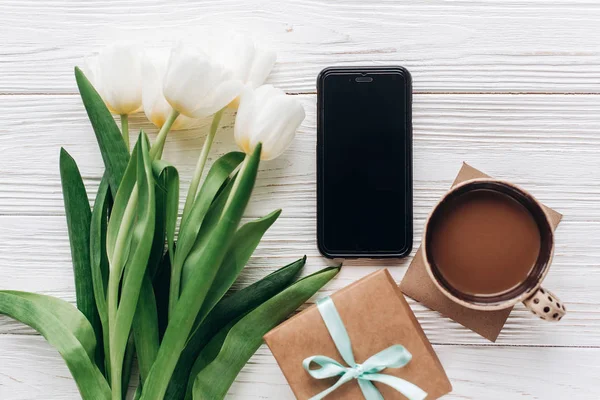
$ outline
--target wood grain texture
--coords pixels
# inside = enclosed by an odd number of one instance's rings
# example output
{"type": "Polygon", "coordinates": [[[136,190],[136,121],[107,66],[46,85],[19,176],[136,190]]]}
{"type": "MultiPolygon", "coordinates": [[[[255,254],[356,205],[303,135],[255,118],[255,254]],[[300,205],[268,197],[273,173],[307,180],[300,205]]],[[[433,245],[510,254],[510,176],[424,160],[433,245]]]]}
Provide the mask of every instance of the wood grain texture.
{"type": "MultiPolygon", "coordinates": [[[[143,45],[168,46],[178,39],[195,42],[233,30],[251,33],[278,51],[278,63],[268,81],[299,97],[308,114],[291,148],[275,161],[263,162],[246,221],[283,207],[283,215],[270,229],[235,286],[242,287],[306,253],[309,257],[304,275],[332,263],[319,255],[316,246],[315,79],[320,69],[332,65],[406,65],[414,78],[414,159],[415,249],[419,243],[425,217],[440,196],[446,191],[464,160],[489,174],[516,182],[565,216],[558,229],[555,262],[544,284],[566,301],[570,312],[560,324],[549,324],[530,316],[523,306],[516,306],[496,344],[491,344],[466,329],[415,302],[409,302],[447,370],[455,390],[447,399],[600,399],[600,313],[600,28],[600,5],[595,0],[377,1],[352,0],[200,1],[123,0],[118,2],[39,0],[0,0],[0,152],[0,287],[46,293],[74,302],[74,288],[58,166],[59,147],[64,146],[77,160],[92,200],[102,172],[102,161],[75,86],[72,69],[87,54],[112,41],[126,39],[143,45]]],[[[0,315],[0,400],[72,400],[80,396],[58,353],[30,329],[0,315]]],[[[235,399],[290,399],[294,398],[267,347],[262,347],[239,375],[227,398],[235,399]]],[[[203,121],[197,129],[172,133],[164,155],[182,172],[182,193],[186,188],[206,133],[208,121],[203,121]]],[[[348,260],[341,274],[317,295],[327,295],[385,265],[400,281],[411,257],[399,261],[348,260]]],[[[209,161],[236,148],[231,136],[232,114],[226,115],[209,161]]],[[[154,138],[156,131],[140,113],[131,119],[131,138],[142,127],[154,138]]]]}
{"type": "MultiPolygon", "coordinates": [[[[463,159],[493,175],[512,180],[530,190],[544,202],[565,214],[557,235],[558,246],[554,265],[546,283],[569,304],[569,315],[560,324],[550,325],[531,317],[523,307],[517,307],[497,343],[499,355],[505,354],[503,345],[528,346],[600,346],[598,308],[600,301],[600,248],[597,232],[600,222],[598,151],[600,147],[597,131],[600,121],[600,97],[592,95],[462,95],[415,94],[414,114],[415,248],[419,242],[425,217],[437,200],[450,185],[463,159]]],[[[65,146],[79,163],[91,196],[95,195],[102,168],[94,137],[78,97],[73,95],[18,95],[0,97],[0,104],[5,123],[0,132],[0,146],[5,150],[0,162],[2,186],[0,193],[0,263],[2,267],[3,287],[48,293],[74,302],[74,295],[70,257],[57,164],[59,146],[65,146]]],[[[282,217],[267,234],[242,276],[239,285],[245,285],[303,254],[310,256],[305,275],[331,263],[318,255],[315,236],[315,95],[299,95],[308,115],[290,149],[278,160],[263,163],[252,202],[247,213],[248,218],[264,215],[277,206],[285,209],[282,217]]],[[[466,344],[486,345],[486,340],[414,302],[410,303],[431,341],[441,345],[466,344]]],[[[172,133],[164,156],[180,168],[185,189],[206,132],[205,120],[197,129],[172,133]]],[[[390,267],[395,278],[401,280],[409,259],[400,261],[351,261],[337,278],[319,295],[330,294],[382,266],[390,267]]],[[[235,148],[231,135],[232,116],[228,114],[215,144],[213,158],[235,148]]],[[[0,316],[0,334],[33,335],[33,330],[0,316]]],[[[154,135],[155,129],[139,114],[131,122],[132,137],[140,127],[154,135]]],[[[231,389],[243,399],[251,386],[241,384],[231,389]]],[[[280,393],[271,386],[264,386],[264,393],[280,393]]],[[[529,386],[515,381],[514,386],[529,386]]]]}
{"type": "Polygon", "coordinates": [[[51,0],[35,1],[1,0],[0,35],[3,39],[0,51],[0,93],[74,93],[76,88],[71,77],[72,66],[81,62],[83,55],[112,41],[125,39],[147,45],[168,45],[181,37],[199,43],[207,37],[207,32],[241,30],[262,38],[279,52],[279,62],[270,81],[291,92],[314,92],[317,72],[329,65],[401,64],[413,71],[416,91],[457,92],[569,92],[600,93],[600,32],[597,28],[600,17],[600,7],[594,0],[512,1],[497,0],[448,2],[441,0],[414,2],[348,0],[331,2],[323,0],[247,1],[237,0],[192,2],[188,1],[132,0],[107,3],[51,0]]]}
{"type": "MultiPolygon", "coordinates": [[[[424,217],[454,179],[463,160],[491,175],[508,179],[525,187],[547,204],[565,214],[565,221],[600,221],[600,175],[598,165],[598,152],[600,148],[600,97],[593,95],[414,95],[414,164],[415,212],[417,217],[424,217]]],[[[59,148],[63,145],[77,161],[93,200],[103,167],[95,138],[78,96],[17,96],[0,96],[0,113],[4,120],[0,127],[0,188],[0,215],[33,215],[64,214],[58,167],[59,148]]],[[[315,217],[316,157],[316,95],[299,95],[308,115],[291,147],[278,159],[263,163],[248,215],[263,215],[276,207],[282,207],[286,217],[315,217]]],[[[179,168],[185,190],[207,131],[207,120],[198,129],[171,133],[165,151],[165,157],[179,168]]],[[[222,131],[217,135],[210,162],[223,153],[237,149],[232,137],[233,118],[230,112],[224,119],[222,131]]],[[[143,128],[154,138],[156,129],[146,121],[142,113],[131,119],[131,140],[136,138],[138,129],[143,128]]]]}
{"type": "MultiPolygon", "coordinates": [[[[600,276],[600,266],[575,264],[568,260],[577,260],[579,254],[588,249],[593,249],[595,233],[585,224],[576,224],[577,228],[584,229],[578,238],[587,240],[583,243],[574,243],[566,233],[561,237],[560,252],[544,285],[555,291],[568,305],[569,313],[560,324],[550,324],[533,317],[521,304],[515,309],[497,343],[501,345],[600,346],[600,316],[594,311],[600,308],[600,279],[590,279],[600,276]]],[[[4,280],[2,286],[7,288],[46,293],[74,302],[74,290],[65,218],[60,216],[29,217],[0,217],[0,259],[4,280]]],[[[238,287],[245,286],[274,270],[306,254],[309,260],[302,274],[306,275],[332,263],[319,255],[315,239],[315,220],[303,218],[280,218],[267,233],[239,280],[238,287]]],[[[431,342],[441,344],[487,344],[488,342],[457,324],[411,301],[414,310],[431,342]]],[[[384,265],[388,267],[397,281],[402,279],[408,265],[408,259],[387,261],[353,260],[347,263],[340,275],[323,290],[319,295],[329,294],[374,271],[384,265]]],[[[0,316],[0,333],[33,334],[31,330],[7,318],[0,316]]],[[[419,243],[422,223],[418,223],[415,243],[419,243]]]]}
{"type": "MultiPolygon", "coordinates": [[[[454,346],[435,346],[435,348],[453,385],[453,392],[443,398],[448,400],[469,399],[502,400],[511,399],[531,400],[575,398],[579,400],[596,400],[600,394],[600,388],[591,384],[600,374],[600,367],[597,362],[600,355],[600,349],[574,349],[531,347],[527,348],[454,346]]],[[[28,400],[50,399],[57,400],[70,400],[79,398],[76,387],[58,354],[39,336],[30,337],[5,335],[0,337],[0,347],[4,353],[2,360],[7,362],[0,363],[0,399],[28,400]]],[[[263,399],[292,400],[294,397],[273,357],[266,346],[262,346],[245,367],[232,387],[227,398],[233,400],[252,400],[263,399]]]]}

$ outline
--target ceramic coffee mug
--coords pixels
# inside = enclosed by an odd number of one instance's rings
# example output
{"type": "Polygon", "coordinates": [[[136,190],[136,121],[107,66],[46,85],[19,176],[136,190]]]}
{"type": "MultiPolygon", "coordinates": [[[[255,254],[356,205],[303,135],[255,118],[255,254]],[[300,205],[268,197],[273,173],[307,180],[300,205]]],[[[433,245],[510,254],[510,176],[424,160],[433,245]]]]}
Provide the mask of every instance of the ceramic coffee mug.
{"type": "Polygon", "coordinates": [[[539,202],[529,193],[508,182],[489,178],[479,178],[463,182],[453,188],[441,199],[427,219],[423,236],[422,252],[427,272],[439,290],[451,300],[465,307],[478,310],[497,310],[509,308],[522,301],[526,307],[541,318],[548,321],[558,321],[565,315],[566,309],[563,303],[549,291],[540,286],[550,267],[554,249],[554,233],[548,216],[539,202]],[[432,222],[439,214],[444,205],[461,195],[476,190],[490,190],[508,196],[517,201],[526,208],[536,223],[540,234],[540,249],[536,262],[526,279],[510,290],[500,294],[488,295],[473,295],[462,292],[451,286],[444,278],[435,264],[430,249],[432,222]]]}

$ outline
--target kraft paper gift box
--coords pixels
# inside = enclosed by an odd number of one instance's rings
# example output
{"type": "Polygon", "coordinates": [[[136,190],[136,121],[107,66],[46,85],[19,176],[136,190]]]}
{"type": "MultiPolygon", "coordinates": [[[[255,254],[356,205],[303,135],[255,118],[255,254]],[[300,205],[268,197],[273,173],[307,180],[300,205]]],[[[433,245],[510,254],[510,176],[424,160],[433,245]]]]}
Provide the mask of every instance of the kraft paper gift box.
{"type": "MultiPolygon", "coordinates": [[[[427,399],[435,399],[450,392],[452,387],[439,360],[407,302],[387,270],[379,270],[333,294],[331,298],[347,331],[355,361],[359,364],[363,363],[372,356],[393,345],[403,345],[412,355],[412,359],[402,368],[385,368],[379,373],[397,377],[416,385],[427,393],[427,399]]],[[[317,306],[313,305],[266,334],[264,338],[282,370],[297,399],[308,399],[331,387],[339,380],[340,376],[322,379],[315,379],[304,369],[303,362],[306,358],[318,355],[326,356],[337,361],[345,367],[349,367],[338,351],[330,333],[317,306]]],[[[352,379],[326,396],[325,400],[336,399],[364,399],[363,393],[356,379],[352,379]]],[[[391,387],[378,382],[373,382],[385,399],[406,399],[406,397],[391,387]]]]}

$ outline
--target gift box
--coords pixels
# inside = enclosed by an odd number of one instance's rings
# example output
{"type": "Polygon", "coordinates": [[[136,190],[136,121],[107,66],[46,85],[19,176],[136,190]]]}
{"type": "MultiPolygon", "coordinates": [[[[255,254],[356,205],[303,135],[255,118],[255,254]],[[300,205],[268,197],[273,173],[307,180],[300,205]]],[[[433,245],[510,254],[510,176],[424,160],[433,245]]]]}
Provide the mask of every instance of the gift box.
{"type": "Polygon", "coordinates": [[[407,302],[387,270],[380,270],[354,283],[312,306],[267,333],[264,338],[298,399],[320,398],[333,399],[347,399],[380,398],[371,391],[378,390],[385,399],[423,399],[436,399],[450,392],[452,387],[439,360],[407,302]]]}

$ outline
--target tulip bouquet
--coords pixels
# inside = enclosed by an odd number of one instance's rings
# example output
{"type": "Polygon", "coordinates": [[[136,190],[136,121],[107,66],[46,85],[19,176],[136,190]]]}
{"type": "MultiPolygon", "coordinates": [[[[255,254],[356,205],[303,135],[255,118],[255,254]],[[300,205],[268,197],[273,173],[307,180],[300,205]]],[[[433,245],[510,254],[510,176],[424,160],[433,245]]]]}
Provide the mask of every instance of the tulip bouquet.
{"type": "Polygon", "coordinates": [[[97,400],[120,400],[127,392],[135,354],[140,375],[134,397],[144,399],[222,399],[240,370],[262,342],[262,336],[302,304],[339,271],[330,267],[293,282],[306,261],[305,257],[278,270],[247,287],[231,293],[230,289],[264,234],[280,214],[281,210],[239,226],[257,176],[260,160],[274,159],[288,147],[305,115],[300,102],[264,82],[275,61],[275,54],[261,49],[246,38],[236,38],[231,44],[212,53],[181,45],[172,48],[169,60],[143,55],[135,47],[119,45],[107,48],[74,72],[78,87],[106,167],[92,208],[75,161],[63,148],[60,155],[60,169],[75,278],[77,307],[59,299],[39,294],[0,290],[0,312],[35,328],[61,353],[84,399],[97,400]],[[197,119],[213,115],[213,121],[194,170],[179,225],[179,174],[175,167],[161,159],[169,131],[192,126],[197,119]],[[230,152],[215,160],[207,173],[202,174],[225,107],[238,108],[234,128],[235,141],[244,152],[230,152]],[[161,129],[153,144],[142,130],[130,154],[128,116],[142,107],[149,120],[161,129]],[[120,130],[111,112],[121,117],[120,130]]]}

